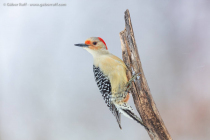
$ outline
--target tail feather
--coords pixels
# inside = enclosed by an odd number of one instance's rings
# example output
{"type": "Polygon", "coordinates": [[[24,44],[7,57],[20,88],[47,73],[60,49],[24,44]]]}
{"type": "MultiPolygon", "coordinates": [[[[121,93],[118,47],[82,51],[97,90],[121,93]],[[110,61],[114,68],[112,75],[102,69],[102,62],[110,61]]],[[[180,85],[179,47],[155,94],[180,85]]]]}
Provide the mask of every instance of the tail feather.
{"type": "Polygon", "coordinates": [[[133,108],[132,110],[131,106],[126,103],[122,103],[124,104],[112,104],[112,112],[116,118],[119,125],[120,129],[122,129],[121,124],[121,114],[122,114],[127,117],[136,121],[142,125],[143,126],[149,131],[149,130],[139,117],[133,113],[133,108]]]}
{"type": "Polygon", "coordinates": [[[113,103],[112,105],[112,112],[114,116],[115,116],[118,123],[120,129],[122,129],[121,124],[121,115],[119,111],[117,109],[113,103]]]}
{"type": "Polygon", "coordinates": [[[143,126],[148,130],[149,130],[138,116],[137,116],[130,110],[126,109],[122,109],[123,112],[127,114],[125,115],[127,115],[131,118],[139,123],[143,126]]]}

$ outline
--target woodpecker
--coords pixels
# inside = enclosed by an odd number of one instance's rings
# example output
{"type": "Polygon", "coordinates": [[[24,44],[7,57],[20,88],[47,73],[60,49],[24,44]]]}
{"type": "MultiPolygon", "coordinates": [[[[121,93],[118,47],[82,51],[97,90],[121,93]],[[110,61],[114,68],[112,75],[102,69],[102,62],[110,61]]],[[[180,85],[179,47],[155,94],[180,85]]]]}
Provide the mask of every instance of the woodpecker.
{"type": "Polygon", "coordinates": [[[75,44],[75,46],[78,46],[83,48],[88,51],[92,55],[94,60],[93,65],[93,69],[95,80],[105,102],[115,117],[120,128],[121,129],[122,129],[121,124],[121,114],[122,114],[127,117],[136,121],[142,125],[146,128],[147,128],[139,117],[136,116],[133,112],[133,110],[129,104],[128,106],[129,94],[127,88],[130,83],[131,85],[131,81],[128,81],[126,74],[126,72],[127,68],[125,64],[121,59],[114,55],[109,52],[107,46],[105,42],[102,38],[98,37],[91,37],[86,40],[84,44],[75,44]]]}

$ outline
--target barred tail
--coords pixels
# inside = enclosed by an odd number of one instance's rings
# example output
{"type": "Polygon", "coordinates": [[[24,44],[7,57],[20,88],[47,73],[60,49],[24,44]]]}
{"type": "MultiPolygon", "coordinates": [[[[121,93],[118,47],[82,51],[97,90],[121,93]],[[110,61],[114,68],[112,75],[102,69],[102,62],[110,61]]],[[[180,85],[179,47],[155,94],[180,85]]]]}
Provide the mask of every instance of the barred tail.
{"type": "MultiPolygon", "coordinates": [[[[117,104],[116,102],[113,106],[114,106],[113,111],[115,110],[118,115],[119,112],[119,117],[121,113],[122,114],[127,117],[136,121],[142,125],[143,126],[149,131],[149,130],[145,124],[144,124],[140,118],[133,113],[133,108],[132,110],[131,106],[124,102],[122,103],[123,102],[117,104]]],[[[120,123],[120,118],[114,113],[113,113],[116,117],[119,125],[121,128],[120,123]]]]}

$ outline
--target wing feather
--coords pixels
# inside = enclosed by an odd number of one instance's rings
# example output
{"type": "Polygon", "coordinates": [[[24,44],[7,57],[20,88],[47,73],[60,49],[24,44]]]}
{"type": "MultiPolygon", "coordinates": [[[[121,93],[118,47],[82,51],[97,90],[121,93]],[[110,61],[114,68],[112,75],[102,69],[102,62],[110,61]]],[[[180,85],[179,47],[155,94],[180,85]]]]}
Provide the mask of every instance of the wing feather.
{"type": "Polygon", "coordinates": [[[111,99],[112,95],[112,89],[110,81],[107,76],[103,74],[103,73],[100,69],[99,67],[95,67],[93,64],[93,70],[95,78],[95,80],[100,91],[105,101],[105,102],[109,108],[110,110],[116,118],[117,121],[120,128],[121,129],[122,129],[121,124],[121,115],[119,111],[117,110],[116,106],[112,103],[111,99]]]}

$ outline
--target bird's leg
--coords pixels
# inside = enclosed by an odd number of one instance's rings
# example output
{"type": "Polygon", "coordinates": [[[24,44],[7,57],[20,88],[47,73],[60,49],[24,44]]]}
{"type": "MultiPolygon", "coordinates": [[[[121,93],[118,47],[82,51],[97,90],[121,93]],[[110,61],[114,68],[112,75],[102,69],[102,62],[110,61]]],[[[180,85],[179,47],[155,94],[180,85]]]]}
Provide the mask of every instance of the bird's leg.
{"type": "Polygon", "coordinates": [[[128,92],[130,90],[132,83],[131,85],[130,83],[128,88],[127,86],[125,91],[128,92]]]}
{"type": "Polygon", "coordinates": [[[139,74],[140,74],[142,73],[138,73],[136,74],[129,80],[125,86],[125,90],[126,92],[130,90],[132,83],[131,85],[132,81],[134,81],[139,74]],[[130,85],[129,86],[129,87],[126,86],[130,85]]]}
{"type": "Polygon", "coordinates": [[[125,64],[127,68],[127,70],[131,72],[132,74],[132,66],[128,63],[129,64],[125,64]]]}
{"type": "Polygon", "coordinates": [[[137,78],[136,77],[140,74],[142,73],[138,73],[136,74],[129,80],[125,86],[126,87],[131,84],[132,81],[135,81],[133,80],[137,78]]]}

